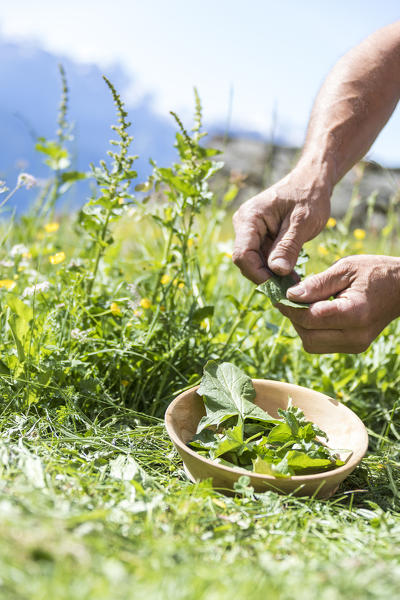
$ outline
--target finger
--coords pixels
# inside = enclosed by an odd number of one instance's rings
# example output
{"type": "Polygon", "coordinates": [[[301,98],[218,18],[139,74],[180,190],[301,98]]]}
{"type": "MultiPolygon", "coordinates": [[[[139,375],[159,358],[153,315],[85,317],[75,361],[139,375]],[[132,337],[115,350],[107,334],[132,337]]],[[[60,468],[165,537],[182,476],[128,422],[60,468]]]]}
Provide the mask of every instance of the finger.
{"type": "Polygon", "coordinates": [[[361,314],[363,310],[352,297],[340,297],[330,301],[321,301],[311,305],[307,310],[292,308],[282,304],[278,305],[280,312],[291,320],[291,322],[305,329],[344,329],[353,328],[356,324],[361,325],[362,321],[361,314]]]}
{"type": "Polygon", "coordinates": [[[344,330],[333,329],[315,330],[311,330],[305,329],[298,325],[293,326],[301,338],[303,345],[305,351],[314,354],[341,353],[345,353],[354,354],[364,352],[370,344],[370,340],[368,335],[364,328],[344,330]]]}
{"type": "Polygon", "coordinates": [[[284,220],[277,236],[271,249],[268,260],[268,265],[273,272],[279,275],[286,275],[293,271],[302,246],[306,239],[303,232],[299,226],[299,222],[293,218],[293,215],[289,215],[284,220]]]}
{"type": "Polygon", "coordinates": [[[265,268],[260,251],[262,243],[267,231],[264,223],[253,221],[246,218],[238,211],[234,216],[233,222],[236,236],[232,258],[236,266],[238,266],[244,276],[258,284],[268,280],[268,274],[265,268]]]}
{"type": "Polygon", "coordinates": [[[351,283],[351,276],[344,262],[340,261],[323,272],[306,278],[300,283],[288,289],[287,294],[288,299],[301,302],[307,302],[311,303],[329,299],[330,297],[339,293],[346,289],[351,283]]]}
{"type": "Polygon", "coordinates": [[[237,253],[233,253],[232,257],[235,264],[240,270],[243,275],[258,285],[266,281],[270,278],[271,274],[269,270],[265,268],[259,252],[255,250],[246,250],[248,251],[237,253]]]}

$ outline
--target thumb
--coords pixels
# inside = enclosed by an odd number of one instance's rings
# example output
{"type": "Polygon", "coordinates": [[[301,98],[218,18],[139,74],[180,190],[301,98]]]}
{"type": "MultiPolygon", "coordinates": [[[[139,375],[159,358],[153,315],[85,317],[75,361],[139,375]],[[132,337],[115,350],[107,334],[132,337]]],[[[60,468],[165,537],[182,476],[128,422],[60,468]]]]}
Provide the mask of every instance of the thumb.
{"type": "Polygon", "coordinates": [[[349,287],[351,280],[349,271],[340,262],[335,264],[323,272],[315,275],[311,275],[298,284],[288,289],[287,294],[288,299],[296,301],[313,303],[318,301],[325,300],[349,287]]]}
{"type": "Polygon", "coordinates": [[[269,253],[268,262],[268,267],[275,273],[279,275],[286,275],[292,272],[295,266],[302,246],[306,239],[304,235],[300,234],[301,230],[298,223],[294,222],[290,222],[290,217],[287,217],[283,222],[280,230],[269,253]]]}

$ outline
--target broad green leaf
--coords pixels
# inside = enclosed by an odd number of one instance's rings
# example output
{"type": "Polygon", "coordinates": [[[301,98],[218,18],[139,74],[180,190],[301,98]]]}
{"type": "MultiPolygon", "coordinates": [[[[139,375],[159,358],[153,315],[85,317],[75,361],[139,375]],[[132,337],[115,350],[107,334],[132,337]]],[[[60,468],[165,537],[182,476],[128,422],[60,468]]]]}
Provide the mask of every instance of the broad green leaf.
{"type": "Polygon", "coordinates": [[[215,434],[211,429],[205,429],[198,433],[194,436],[189,443],[190,446],[196,449],[203,449],[208,450],[216,447],[219,442],[215,434]]]}
{"type": "Polygon", "coordinates": [[[226,430],[224,437],[213,451],[214,457],[218,457],[223,455],[228,452],[240,448],[243,444],[243,428],[242,424],[238,424],[237,426],[231,429],[226,430]]]}
{"type": "Polygon", "coordinates": [[[296,284],[297,282],[291,274],[281,277],[273,274],[268,280],[257,287],[257,291],[258,291],[264,294],[270,299],[273,304],[279,303],[296,308],[308,308],[310,304],[304,303],[299,303],[289,300],[286,295],[288,289],[296,284]]]}
{"type": "Polygon", "coordinates": [[[268,443],[285,443],[290,440],[293,436],[291,429],[287,423],[280,423],[273,428],[269,434],[267,439],[268,443]]]}
{"type": "Polygon", "coordinates": [[[33,311],[31,307],[23,302],[17,297],[10,294],[7,298],[7,304],[9,308],[21,318],[28,323],[33,317],[33,311]]]}
{"type": "Polygon", "coordinates": [[[254,387],[250,378],[232,363],[223,363],[219,365],[214,361],[210,361],[205,365],[202,381],[197,393],[203,396],[207,414],[200,422],[198,432],[203,428],[209,425],[218,425],[231,416],[238,415],[242,421],[249,418],[267,422],[277,421],[252,402],[255,398],[256,394],[254,387]]]}
{"type": "Polygon", "coordinates": [[[257,456],[257,457],[253,462],[253,471],[257,473],[275,476],[275,473],[272,468],[272,464],[259,456],[257,456]]]}
{"type": "Polygon", "coordinates": [[[296,470],[308,470],[312,469],[317,470],[324,470],[328,467],[329,468],[336,464],[329,459],[325,458],[313,458],[305,453],[294,450],[290,450],[286,455],[286,459],[288,466],[296,470]]]}

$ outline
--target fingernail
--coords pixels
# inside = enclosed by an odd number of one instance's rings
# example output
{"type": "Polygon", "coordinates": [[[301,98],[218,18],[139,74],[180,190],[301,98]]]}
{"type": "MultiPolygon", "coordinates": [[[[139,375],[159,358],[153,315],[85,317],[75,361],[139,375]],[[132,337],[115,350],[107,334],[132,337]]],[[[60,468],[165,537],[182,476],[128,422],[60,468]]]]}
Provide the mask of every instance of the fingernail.
{"type": "Polygon", "coordinates": [[[285,259],[279,258],[275,258],[277,259],[270,259],[269,264],[270,268],[274,271],[277,270],[281,270],[286,271],[290,270],[290,265],[285,259]]]}
{"type": "Polygon", "coordinates": [[[299,298],[305,295],[306,294],[306,290],[304,286],[301,284],[299,284],[290,288],[289,287],[287,294],[288,294],[293,297],[294,296],[298,298],[299,298]]]}

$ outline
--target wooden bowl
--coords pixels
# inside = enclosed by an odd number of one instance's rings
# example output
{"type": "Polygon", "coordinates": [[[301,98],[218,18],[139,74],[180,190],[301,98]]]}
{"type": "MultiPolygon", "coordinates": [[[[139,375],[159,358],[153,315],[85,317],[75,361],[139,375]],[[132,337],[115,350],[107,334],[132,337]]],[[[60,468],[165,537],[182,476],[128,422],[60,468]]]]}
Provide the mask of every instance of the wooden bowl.
{"type": "Polygon", "coordinates": [[[170,404],[165,415],[166,430],[183,461],[186,472],[192,481],[197,481],[212,478],[214,488],[227,493],[232,493],[236,481],[243,475],[247,475],[256,492],[271,490],[283,493],[292,493],[299,496],[314,496],[320,498],[327,498],[334,494],[340,484],[355,468],[361,461],[367,449],[368,443],[368,436],[364,425],[354,412],[339,402],[321,393],[297,385],[269,380],[255,379],[253,383],[256,391],[255,403],[265,410],[274,418],[278,417],[277,408],[287,408],[288,398],[292,398],[293,405],[302,409],[306,418],[320,427],[328,436],[327,446],[339,450],[351,450],[352,454],[346,464],[330,471],[318,474],[293,476],[284,479],[262,474],[253,473],[249,470],[219,464],[198,454],[186,445],[196,433],[197,426],[205,411],[202,399],[197,393],[198,386],[182,393],[170,404]]]}

